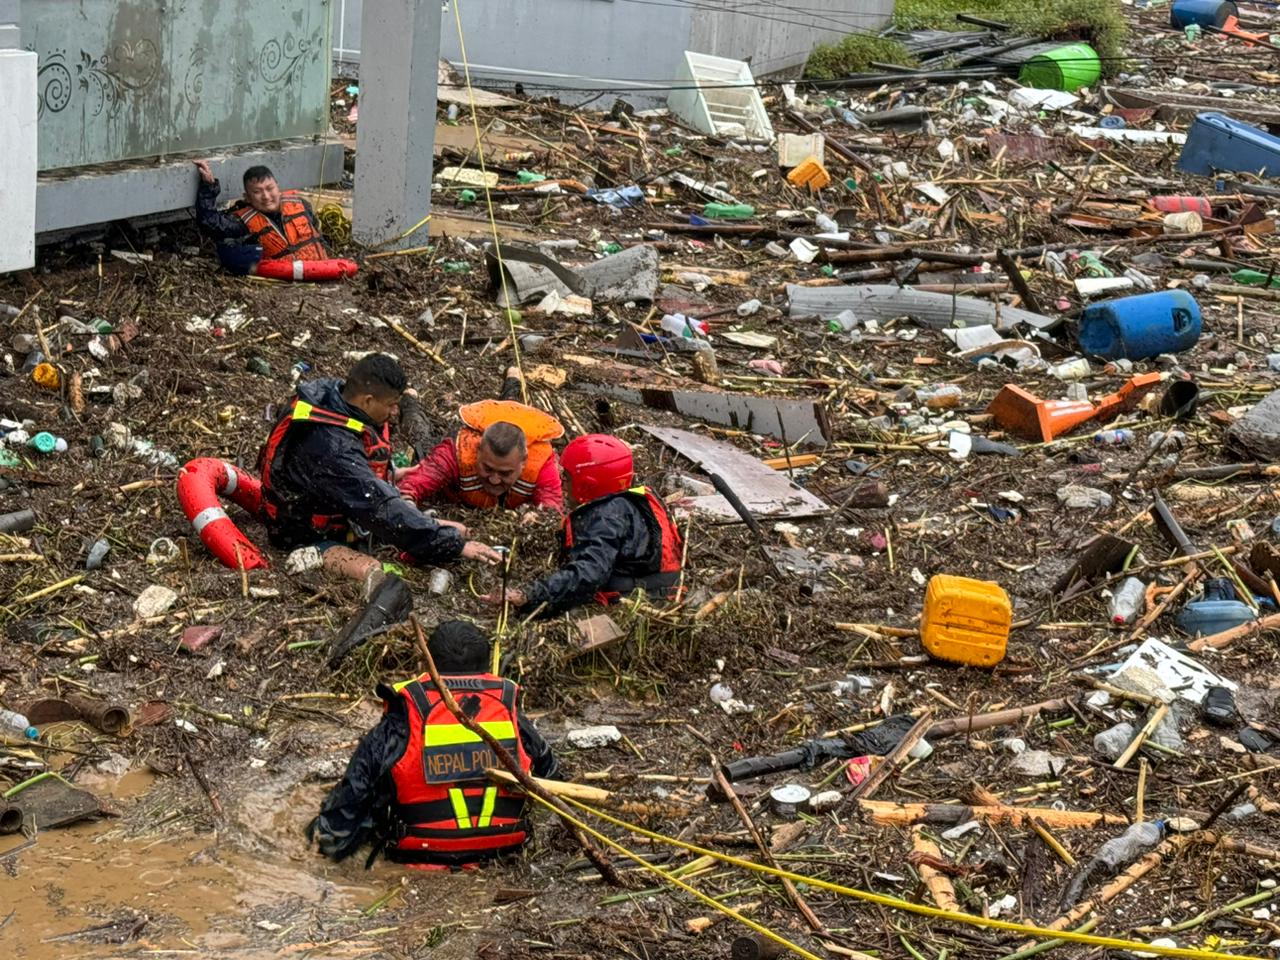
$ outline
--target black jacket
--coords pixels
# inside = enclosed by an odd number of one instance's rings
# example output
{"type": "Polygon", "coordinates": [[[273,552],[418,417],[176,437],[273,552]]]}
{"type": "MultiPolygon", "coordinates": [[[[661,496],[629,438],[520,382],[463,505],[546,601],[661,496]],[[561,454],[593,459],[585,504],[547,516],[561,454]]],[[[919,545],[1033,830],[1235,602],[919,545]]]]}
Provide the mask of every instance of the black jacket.
{"type": "MultiPolygon", "coordinates": [[[[212,184],[199,180],[195,209],[198,226],[212,239],[222,241],[240,241],[248,238],[249,230],[239,218],[219,208],[218,199],[220,192],[220,182],[215,180],[212,184]]],[[[302,200],[316,235],[320,236],[320,230],[313,212],[305,199],[297,198],[302,200]]],[[[282,226],[282,217],[278,211],[266,214],[278,227],[282,226]]]]}
{"type": "MultiPolygon", "coordinates": [[[[394,783],[390,772],[403,756],[409,741],[408,711],[404,698],[387,687],[380,686],[378,691],[389,706],[379,724],[361,739],[350,760],[342,781],[330,790],[309,830],[319,841],[321,852],[337,861],[353,853],[366,841],[385,836],[390,825],[390,807],[394,800],[394,783]]],[[[532,775],[546,779],[559,779],[561,775],[558,761],[535,726],[521,714],[518,718],[520,740],[532,763],[532,775]]]]}
{"type": "MultiPolygon", "coordinates": [[[[324,539],[310,524],[312,514],[341,514],[350,525],[406,552],[419,562],[436,564],[457,559],[465,542],[455,529],[443,527],[404,500],[393,485],[376,477],[365,455],[362,438],[354,430],[325,424],[300,422],[292,426],[276,455],[270,478],[281,514],[267,525],[271,540],[277,547],[290,548],[324,539]]],[[[341,380],[326,378],[299,385],[297,395],[309,404],[375,425],[367,413],[347,403],[341,396],[341,380]]]]}
{"type": "Polygon", "coordinates": [[[568,519],[572,532],[572,546],[564,552],[558,569],[534,581],[525,591],[527,610],[532,610],[542,603],[547,603],[539,618],[551,617],[587,603],[616,577],[641,577],[656,573],[661,569],[661,541],[655,534],[652,518],[645,515],[645,509],[628,496],[610,496],[584,505],[573,511],[568,519]]]}

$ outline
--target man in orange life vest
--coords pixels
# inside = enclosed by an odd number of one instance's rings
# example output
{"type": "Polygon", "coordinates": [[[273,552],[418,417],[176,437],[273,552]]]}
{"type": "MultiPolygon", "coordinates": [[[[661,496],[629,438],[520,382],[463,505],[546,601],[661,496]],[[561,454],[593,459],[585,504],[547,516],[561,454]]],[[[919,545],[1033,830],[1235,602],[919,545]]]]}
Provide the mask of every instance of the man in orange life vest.
{"type": "MultiPolygon", "coordinates": [[[[445,706],[428,674],[377,691],[386,704],[383,719],[359,742],[341,782],[325,798],[319,814],[308,827],[308,837],[319,840],[320,852],[339,861],[370,840],[375,844],[369,865],[383,848],[392,861],[424,867],[461,866],[518,851],[530,833],[522,796],[486,781],[484,769],[501,765],[482,740],[461,726],[445,706]]],[[[476,626],[463,620],[440,623],[429,639],[427,649],[459,706],[497,739],[535,777],[559,779],[559,763],[538,731],[517,709],[518,685],[485,672],[490,658],[490,642],[476,626]]]]}
{"type": "Polygon", "coordinates": [[[482,542],[465,540],[466,528],[461,524],[430,519],[402,499],[388,480],[392,451],[388,421],[395,416],[408,380],[398,363],[386,354],[370,354],[354,364],[344,381],[325,378],[299,384],[294,400],[274,427],[260,455],[258,467],[264,494],[264,518],[272,544],[285,549],[314,543],[322,548],[325,570],[364,580],[371,594],[382,563],[342,545],[364,535],[400,549],[419,562],[439,564],[462,558],[497,563],[500,555],[482,542]]]}
{"type": "Polygon", "coordinates": [[[328,258],[317,221],[309,203],[292,191],[281,191],[270,169],[264,166],[251,166],[243,175],[244,196],[225,212],[218,209],[219,184],[205,160],[194,161],[200,177],[197,192],[196,213],[199,226],[215,240],[261,246],[263,260],[323,260],[328,258]]]}
{"type": "MultiPolygon", "coordinates": [[[[593,434],[576,437],[565,447],[560,461],[570,482],[569,501],[578,505],[564,521],[561,566],[524,589],[507,589],[506,600],[517,608],[541,609],[540,617],[554,616],[593,600],[607,605],[639,589],[655,600],[675,597],[681,580],[682,539],[662,500],[645,486],[634,486],[633,456],[627,444],[611,435],[593,434]]],[[[501,589],[485,597],[492,604],[504,602],[501,589]]]]}
{"type": "Polygon", "coordinates": [[[552,415],[518,402],[521,384],[519,368],[509,368],[498,400],[484,400],[462,406],[459,412],[463,424],[456,437],[444,439],[418,464],[399,475],[397,481],[402,497],[418,505],[437,498],[480,509],[534,507],[525,517],[531,522],[538,518],[537,509],[559,515],[563,510],[563,496],[556,454],[550,442],[562,436],[565,429],[552,415]]]}

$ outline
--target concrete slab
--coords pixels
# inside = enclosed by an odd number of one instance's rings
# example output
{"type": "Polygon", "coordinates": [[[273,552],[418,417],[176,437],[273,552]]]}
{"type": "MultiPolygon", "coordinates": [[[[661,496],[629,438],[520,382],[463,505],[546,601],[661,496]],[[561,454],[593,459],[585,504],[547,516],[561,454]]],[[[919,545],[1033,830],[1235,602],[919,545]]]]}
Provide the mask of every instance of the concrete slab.
{"type": "MultiPolygon", "coordinates": [[[[181,212],[193,206],[196,193],[197,174],[191,162],[197,155],[168,158],[160,163],[131,162],[55,171],[40,176],[35,207],[36,233],[43,235],[129,218],[181,212]]],[[[242,175],[249,166],[261,164],[271,167],[282,187],[302,189],[341,180],[343,172],[344,150],[337,140],[316,141],[309,139],[256,145],[206,156],[213,171],[223,184],[223,202],[229,202],[239,195],[242,175]]]]}

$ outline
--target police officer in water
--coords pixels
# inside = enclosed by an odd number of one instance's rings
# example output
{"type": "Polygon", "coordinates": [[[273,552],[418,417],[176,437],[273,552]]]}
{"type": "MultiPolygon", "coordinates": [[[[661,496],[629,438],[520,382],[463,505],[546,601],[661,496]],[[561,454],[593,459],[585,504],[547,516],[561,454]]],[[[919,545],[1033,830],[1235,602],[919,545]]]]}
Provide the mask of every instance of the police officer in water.
{"type": "MultiPolygon", "coordinates": [[[[320,851],[335,860],[346,858],[368,841],[374,845],[368,864],[383,850],[390,860],[423,869],[460,868],[519,851],[530,835],[523,795],[486,780],[485,768],[502,766],[483,740],[457,722],[446,706],[427,673],[417,678],[377,689],[386,706],[382,720],[359,742],[341,782],[331,790],[308,829],[308,836],[319,841],[320,851]]],[[[526,772],[541,778],[560,779],[560,768],[546,741],[518,710],[519,685],[486,672],[490,657],[490,639],[473,623],[456,620],[442,623],[432,633],[427,646],[443,680],[462,710],[506,748],[526,772]]]]}

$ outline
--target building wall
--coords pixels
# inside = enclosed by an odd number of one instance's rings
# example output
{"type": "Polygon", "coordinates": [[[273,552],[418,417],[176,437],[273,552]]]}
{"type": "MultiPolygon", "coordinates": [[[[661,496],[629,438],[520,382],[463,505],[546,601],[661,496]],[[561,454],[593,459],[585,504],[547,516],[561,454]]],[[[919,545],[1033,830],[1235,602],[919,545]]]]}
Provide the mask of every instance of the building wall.
{"type": "MultiPolygon", "coordinates": [[[[462,31],[474,76],[488,80],[521,81],[531,93],[539,93],[535,83],[588,88],[671,84],[685,49],[750,61],[754,73],[761,76],[802,65],[815,44],[836,41],[849,33],[880,30],[892,14],[895,0],[803,0],[794,4],[779,0],[539,0],[538,4],[503,0],[461,0],[462,31]],[[575,80],[573,76],[586,76],[593,81],[575,80]]],[[[359,65],[361,0],[334,0],[334,58],[339,65],[359,65]]],[[[446,6],[442,28],[442,56],[457,64],[462,57],[453,8],[446,6]]],[[[656,91],[653,99],[665,100],[665,91],[656,91]]],[[[571,101],[591,94],[566,94],[571,101]]]]}

